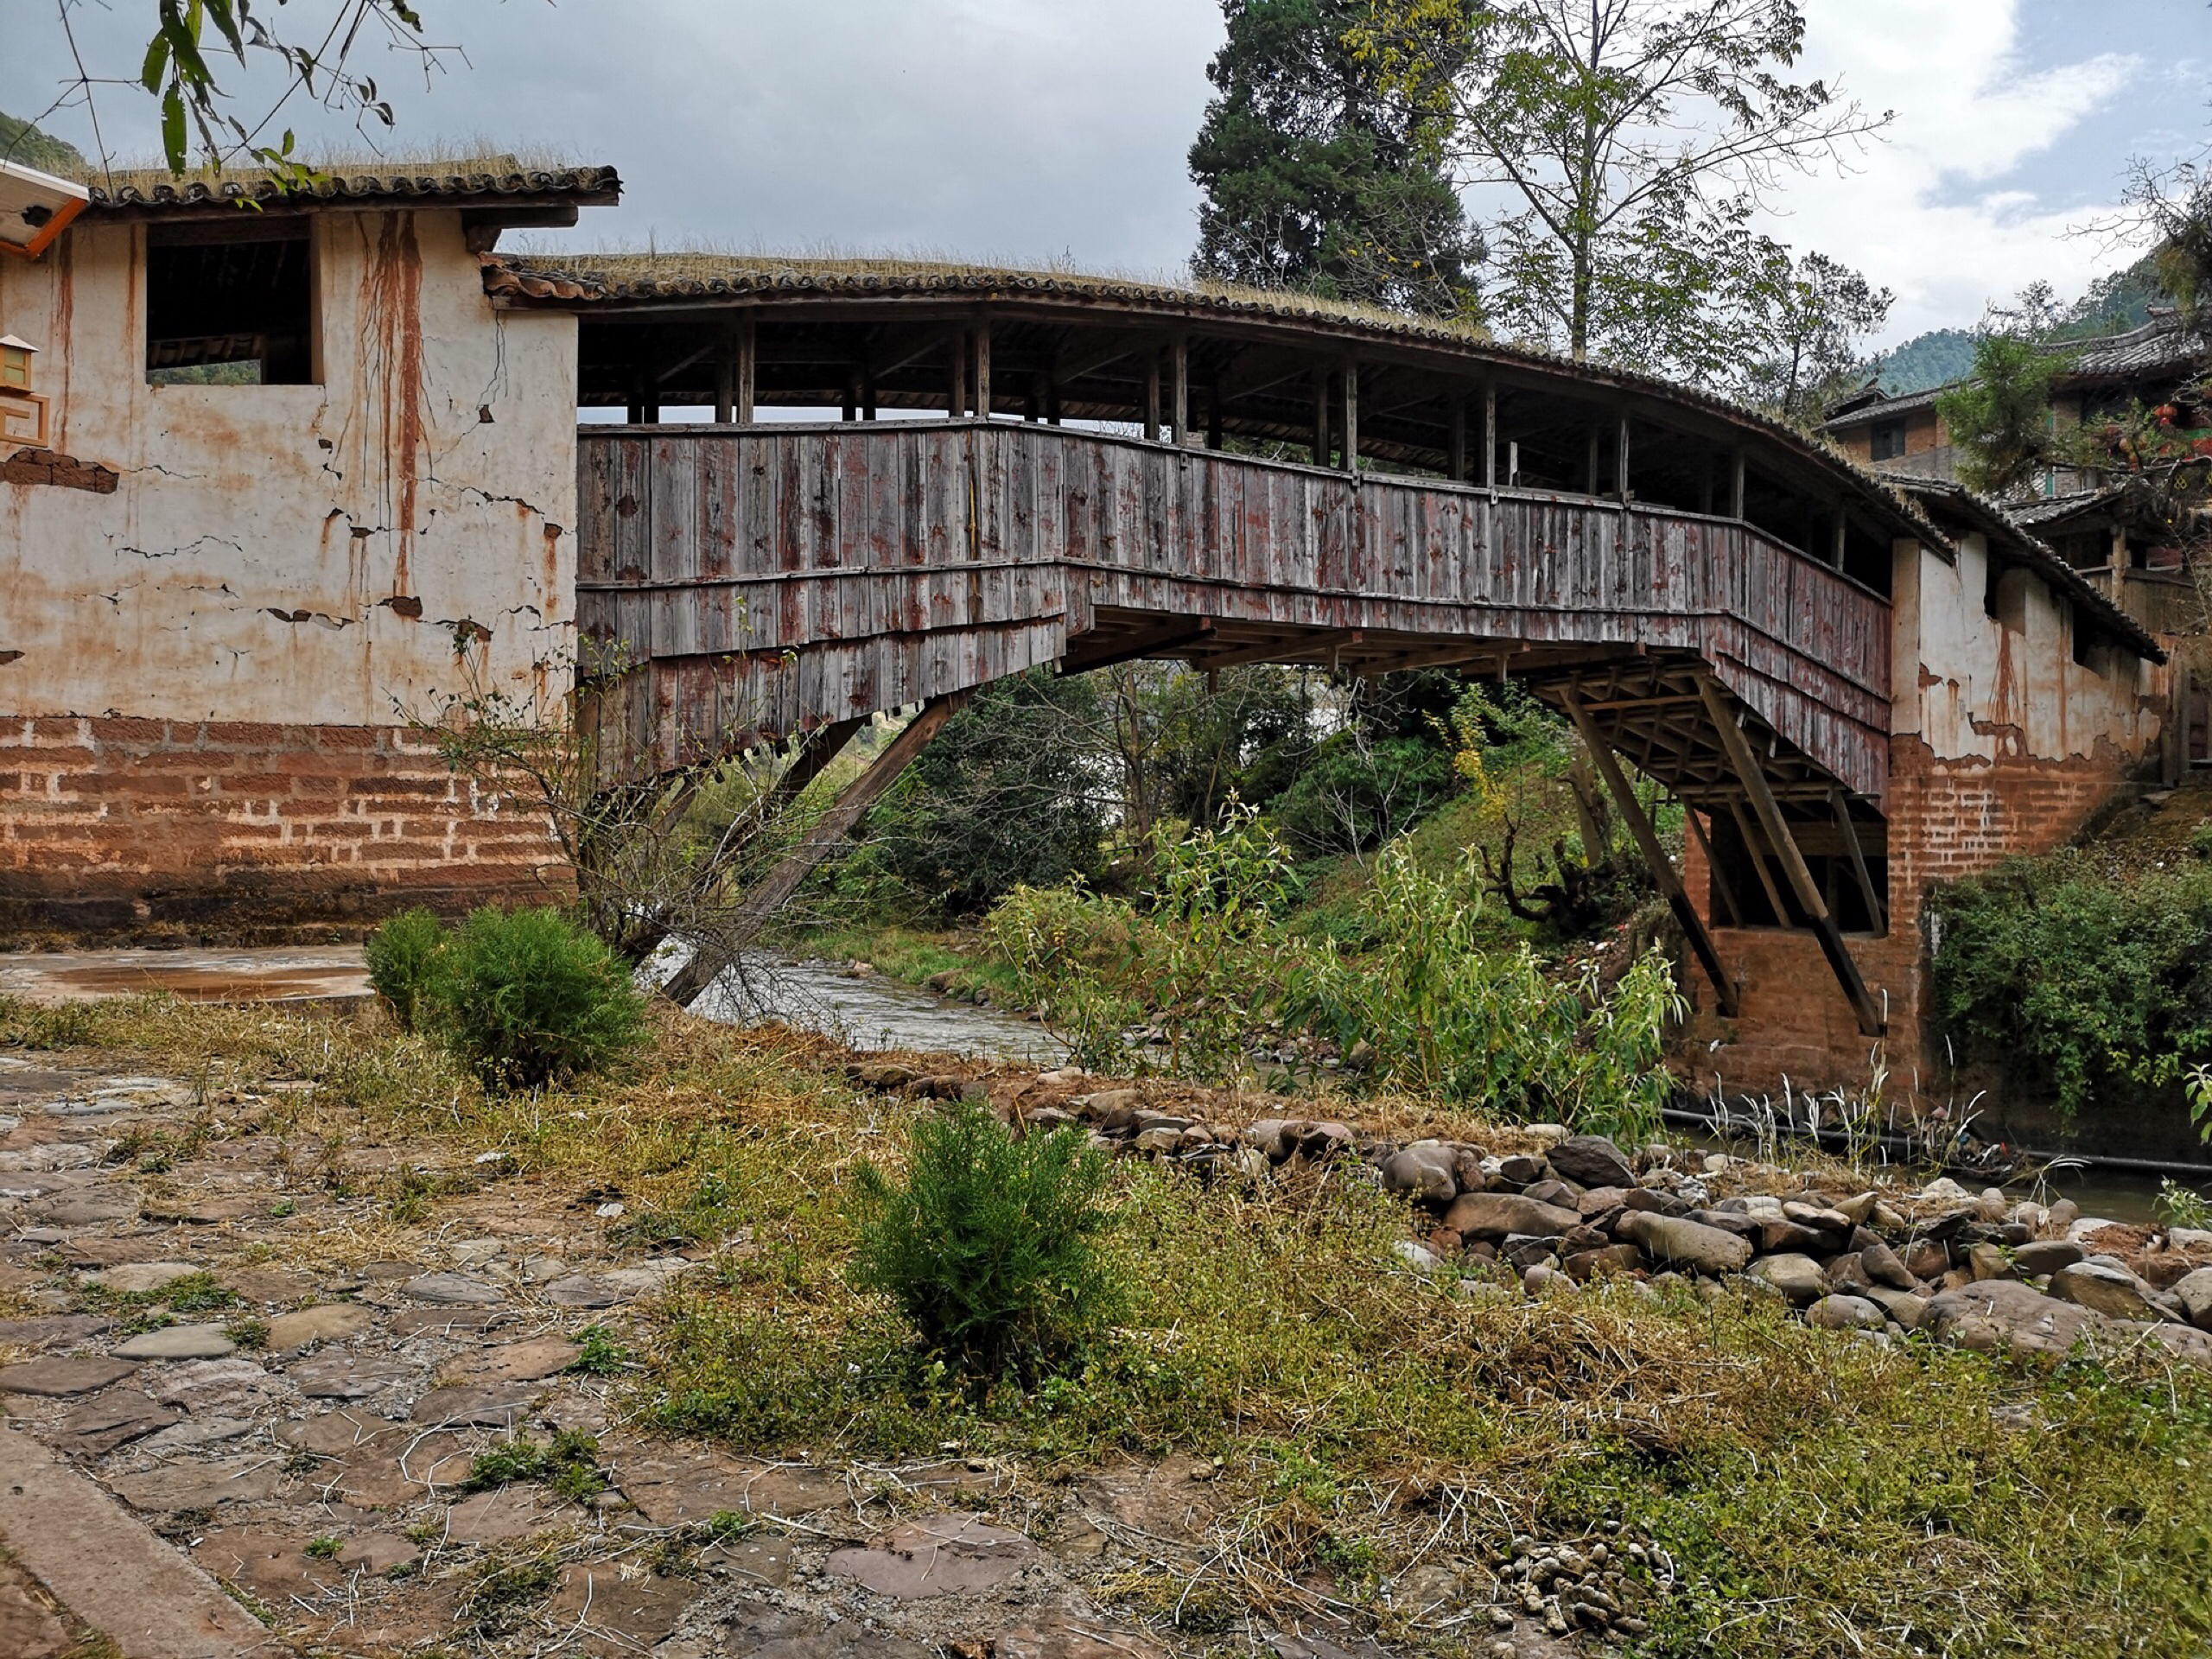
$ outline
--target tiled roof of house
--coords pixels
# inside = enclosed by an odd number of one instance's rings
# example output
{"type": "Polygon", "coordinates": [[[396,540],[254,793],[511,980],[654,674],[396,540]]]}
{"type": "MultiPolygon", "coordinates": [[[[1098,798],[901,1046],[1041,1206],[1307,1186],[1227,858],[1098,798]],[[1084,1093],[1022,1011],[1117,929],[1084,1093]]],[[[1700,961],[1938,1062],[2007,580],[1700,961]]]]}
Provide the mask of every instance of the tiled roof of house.
{"type": "Polygon", "coordinates": [[[613,167],[526,168],[508,156],[356,168],[334,166],[309,182],[289,186],[263,171],[202,172],[176,176],[161,169],[90,173],[84,181],[91,197],[90,213],[142,213],[256,204],[262,207],[429,200],[492,204],[518,198],[563,198],[584,205],[609,205],[619,200],[620,180],[613,167]]]}

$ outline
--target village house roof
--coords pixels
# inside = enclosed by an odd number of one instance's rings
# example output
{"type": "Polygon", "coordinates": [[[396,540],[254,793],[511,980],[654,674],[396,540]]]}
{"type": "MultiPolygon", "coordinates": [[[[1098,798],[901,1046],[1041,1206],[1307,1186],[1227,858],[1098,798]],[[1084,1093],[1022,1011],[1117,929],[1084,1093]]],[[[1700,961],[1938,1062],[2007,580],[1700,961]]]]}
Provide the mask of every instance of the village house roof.
{"type": "Polygon", "coordinates": [[[1944,537],[1916,505],[1840,452],[1733,399],[1634,371],[1497,340],[1482,327],[1298,292],[1204,282],[1169,283],[1120,276],[894,258],[810,257],[671,251],[652,252],[504,253],[483,257],[486,291],[508,303],[588,310],[675,313],[832,299],[902,302],[1025,301],[1221,325],[1293,325],[1320,337],[1460,357],[1472,371],[1487,363],[1567,376],[1592,389],[1608,388],[1709,412],[1739,428],[1749,428],[1874,503],[1898,528],[1945,547],[1944,537]]]}
{"type": "Polygon", "coordinates": [[[161,168],[88,172],[83,181],[90,196],[88,214],[161,218],[236,211],[248,203],[265,213],[432,201],[442,206],[515,208],[552,204],[566,208],[615,204],[621,183],[614,168],[600,166],[532,168],[507,155],[358,168],[334,164],[313,181],[289,185],[261,171],[194,173],[178,176],[161,168]]]}

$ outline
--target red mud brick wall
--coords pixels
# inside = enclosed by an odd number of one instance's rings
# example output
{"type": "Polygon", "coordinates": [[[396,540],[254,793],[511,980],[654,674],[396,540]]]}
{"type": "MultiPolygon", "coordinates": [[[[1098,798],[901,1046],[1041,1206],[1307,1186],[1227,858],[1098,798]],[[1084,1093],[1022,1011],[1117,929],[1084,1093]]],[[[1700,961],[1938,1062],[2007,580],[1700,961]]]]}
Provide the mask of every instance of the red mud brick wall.
{"type": "Polygon", "coordinates": [[[452,913],[481,902],[542,900],[563,891],[565,871],[543,817],[519,797],[450,772],[431,743],[402,728],[73,717],[0,718],[0,940],[157,938],[232,944],[336,936],[416,904],[452,913]]]}
{"type": "MultiPolygon", "coordinates": [[[[1697,1010],[1681,1046],[1685,1068],[1700,1090],[1720,1083],[1731,1092],[1779,1093],[1785,1076],[1798,1090],[1864,1087],[1878,1057],[1890,1067],[1889,1093],[1944,1097],[1949,1070],[1940,1036],[1934,1035],[1922,912],[1929,886],[1984,871],[2012,855],[2043,853],[2066,842],[2127,778],[2117,755],[2062,762],[2027,760],[1939,760],[1919,738],[1892,738],[1888,803],[1890,928],[1883,938],[1848,937],[1846,944],[1878,1005],[1886,991],[1888,1033],[1878,1041],[1864,1037],[1812,934],[1777,930],[1713,928],[1716,945],[1742,999],[1737,1020],[1722,1020],[1714,1010],[1713,988],[1699,973],[1687,975],[1684,988],[1697,1010]]],[[[1684,857],[1684,877],[1694,903],[1710,925],[1708,872],[1693,837],[1684,857]]]]}

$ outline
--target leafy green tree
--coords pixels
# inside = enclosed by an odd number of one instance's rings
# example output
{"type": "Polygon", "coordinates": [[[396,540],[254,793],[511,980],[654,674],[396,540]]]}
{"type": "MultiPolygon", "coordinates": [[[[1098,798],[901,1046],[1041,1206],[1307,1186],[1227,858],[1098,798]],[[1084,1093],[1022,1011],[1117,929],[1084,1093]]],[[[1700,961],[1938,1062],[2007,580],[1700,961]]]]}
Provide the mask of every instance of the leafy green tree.
{"type": "Polygon", "coordinates": [[[1433,122],[1459,181],[1498,206],[1484,229],[1491,255],[1488,302],[1502,330],[1567,351],[1723,384],[1758,333],[1744,321],[1772,245],[1751,228],[1751,215],[1786,175],[1841,160],[1886,124],[1820,80],[1788,78],[1803,48],[1805,21],[1794,0],[1373,0],[1370,19],[1353,32],[1357,50],[1378,67],[1381,82],[1433,122]]]}
{"type": "Polygon", "coordinates": [[[952,915],[979,913],[1018,884],[1042,887],[1096,873],[1105,828],[1102,766],[1088,740],[1098,720],[1098,691],[1091,680],[1040,671],[982,689],[922,752],[875,813],[879,829],[869,853],[935,908],[952,915]]]}
{"type": "Polygon", "coordinates": [[[1478,308],[1474,274],[1481,260],[1481,242],[1468,229],[1458,193],[1440,166],[1428,124],[1380,85],[1375,66],[1355,51],[1346,35],[1367,13],[1366,0],[1223,0],[1228,38],[1207,70],[1217,92],[1188,156],[1192,176],[1205,192],[1195,266],[1204,275],[1264,286],[1292,288],[1433,315],[1468,315],[1478,308]]]}
{"type": "Polygon", "coordinates": [[[2023,488],[2054,455],[2050,393],[2052,380],[2066,364],[2063,358],[2039,349],[2036,340],[2025,334],[1986,330],[1976,339],[1971,378],[1939,395],[1936,409],[1953,442],[1962,451],[1958,474],[1969,488],[1999,496],[2023,488]]]}
{"type": "Polygon", "coordinates": [[[1887,288],[1876,289],[1859,273],[1816,251],[1796,260],[1781,245],[1768,242],[1757,277],[1746,294],[1745,321],[1759,348],[1749,359],[1738,390],[1786,422],[1813,425],[1833,398],[1866,378],[1866,370],[1857,354],[1857,341],[1885,321],[1894,296],[1887,288]]]}

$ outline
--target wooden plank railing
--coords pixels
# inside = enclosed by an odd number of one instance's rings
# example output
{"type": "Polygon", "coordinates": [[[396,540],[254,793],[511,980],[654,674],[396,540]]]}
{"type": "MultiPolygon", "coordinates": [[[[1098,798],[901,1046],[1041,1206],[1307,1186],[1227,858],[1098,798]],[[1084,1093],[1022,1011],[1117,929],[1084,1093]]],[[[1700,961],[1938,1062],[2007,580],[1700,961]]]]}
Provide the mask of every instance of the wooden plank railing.
{"type": "Polygon", "coordinates": [[[581,435],[578,616],[587,637],[620,643],[634,672],[621,694],[627,743],[671,764],[748,741],[954,691],[1061,658],[1101,607],[1313,627],[1694,652],[1775,731],[1853,791],[1878,798],[1885,788],[1891,607],[1881,596],[1744,523],[1616,502],[1327,470],[1033,423],[936,421],[684,428],[585,427],[581,435]]]}

